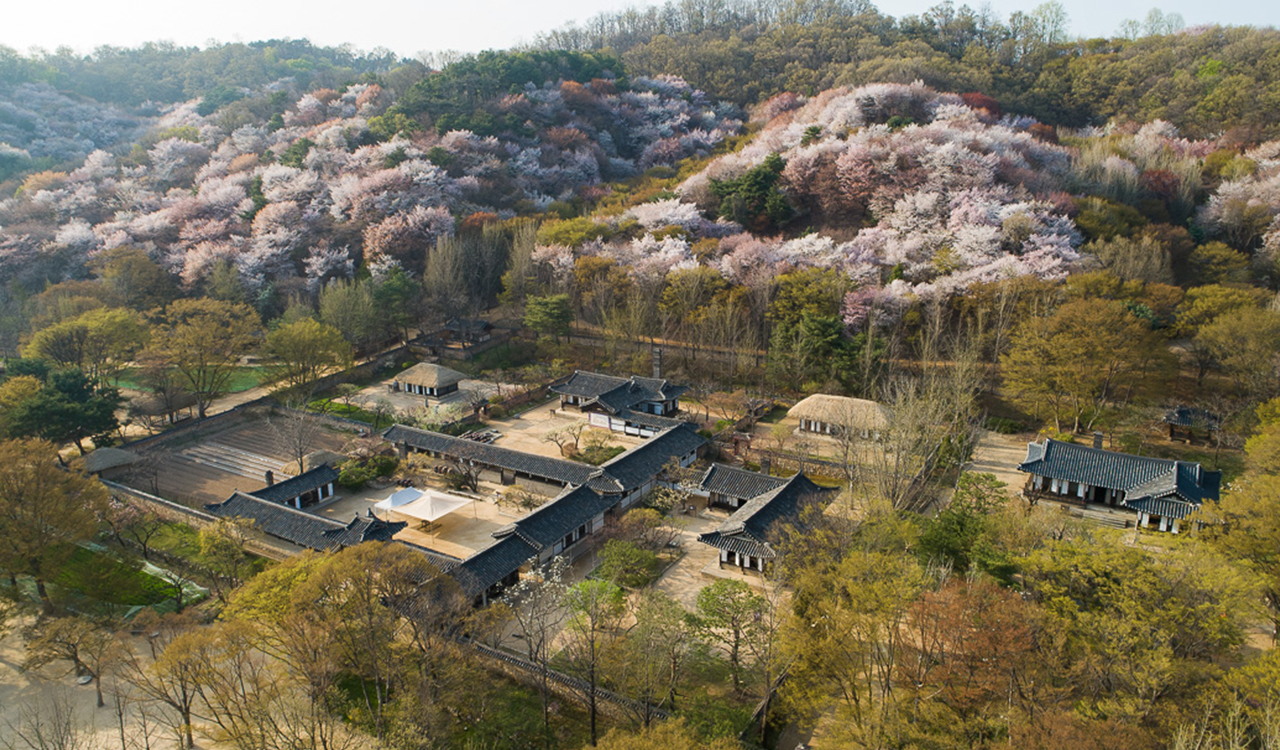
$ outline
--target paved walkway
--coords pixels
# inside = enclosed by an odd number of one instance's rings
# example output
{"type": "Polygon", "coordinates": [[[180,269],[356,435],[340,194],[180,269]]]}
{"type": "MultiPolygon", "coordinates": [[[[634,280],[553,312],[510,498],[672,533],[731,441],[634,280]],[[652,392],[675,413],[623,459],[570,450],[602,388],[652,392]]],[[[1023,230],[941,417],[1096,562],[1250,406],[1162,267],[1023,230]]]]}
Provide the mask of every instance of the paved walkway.
{"type": "Polygon", "coordinates": [[[687,524],[681,532],[681,543],[686,554],[653,583],[653,587],[667,594],[691,611],[695,609],[697,593],[713,580],[703,575],[703,568],[718,561],[718,549],[697,541],[697,536],[718,526],[723,519],[707,515],[704,510],[701,516],[676,516],[687,524]]]}

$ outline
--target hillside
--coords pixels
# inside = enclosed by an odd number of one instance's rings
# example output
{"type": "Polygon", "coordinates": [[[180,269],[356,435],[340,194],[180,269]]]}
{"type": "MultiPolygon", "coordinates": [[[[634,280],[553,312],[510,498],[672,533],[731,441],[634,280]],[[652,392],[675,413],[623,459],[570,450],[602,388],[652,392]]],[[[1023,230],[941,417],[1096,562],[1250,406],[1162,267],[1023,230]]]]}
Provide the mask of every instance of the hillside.
{"type": "Polygon", "coordinates": [[[439,127],[427,130],[403,113],[419,100],[420,83],[402,100],[376,83],[357,83],[335,89],[315,89],[292,101],[272,94],[267,109],[227,123],[227,106],[208,112],[200,99],[169,106],[148,122],[147,134],[125,154],[97,148],[75,170],[32,174],[0,206],[5,280],[19,279],[30,288],[79,277],[93,254],[126,245],[144,249],[178,277],[188,289],[198,288],[219,261],[232,263],[251,294],[296,280],[314,290],[324,279],[350,274],[357,263],[394,262],[420,274],[434,238],[452,233],[455,220],[481,212],[504,218],[580,201],[604,181],[629,178],[648,168],[707,153],[742,126],[734,107],[716,107],[676,78],[621,80],[606,70],[591,69],[583,82],[561,78],[495,87],[468,120],[490,123],[479,131],[446,128],[444,114],[420,116],[439,127]]]}

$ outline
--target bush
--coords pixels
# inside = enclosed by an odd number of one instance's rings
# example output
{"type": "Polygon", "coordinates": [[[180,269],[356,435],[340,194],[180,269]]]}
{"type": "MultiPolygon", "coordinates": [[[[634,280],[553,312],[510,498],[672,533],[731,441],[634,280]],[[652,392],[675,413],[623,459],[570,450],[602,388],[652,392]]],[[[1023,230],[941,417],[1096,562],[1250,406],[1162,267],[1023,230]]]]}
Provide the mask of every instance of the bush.
{"type": "Polygon", "coordinates": [[[988,417],[984,424],[985,429],[1001,434],[1009,435],[1018,433],[1026,430],[1026,424],[1020,421],[1008,418],[996,417],[988,417]]]}
{"type": "Polygon", "coordinates": [[[635,543],[615,539],[606,542],[599,555],[601,563],[596,572],[598,578],[615,582],[623,587],[636,588],[647,585],[657,572],[658,559],[656,554],[643,549],[635,543]]]}
{"type": "Polygon", "coordinates": [[[488,416],[493,419],[504,419],[507,415],[507,411],[503,406],[495,404],[489,407],[488,416]]]}
{"type": "Polygon", "coordinates": [[[399,460],[393,456],[375,456],[366,460],[353,459],[340,463],[337,467],[339,471],[338,484],[346,489],[359,489],[367,482],[375,478],[392,476],[399,464],[399,460]]]}

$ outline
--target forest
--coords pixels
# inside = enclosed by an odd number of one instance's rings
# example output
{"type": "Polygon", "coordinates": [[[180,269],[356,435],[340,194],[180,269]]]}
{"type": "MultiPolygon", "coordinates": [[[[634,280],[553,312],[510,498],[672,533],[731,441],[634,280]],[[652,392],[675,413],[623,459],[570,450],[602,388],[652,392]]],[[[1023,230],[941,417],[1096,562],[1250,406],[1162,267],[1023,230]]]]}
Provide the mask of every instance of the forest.
{"type": "MultiPolygon", "coordinates": [[[[0,748],[195,747],[296,750],[713,747],[1147,749],[1280,749],[1280,108],[1280,32],[1273,28],[1189,26],[1157,9],[1106,38],[1078,39],[1058,2],[1004,18],[947,1],[918,16],[891,17],[864,0],[690,0],[602,14],[540,35],[520,49],[408,59],[294,40],[24,53],[0,48],[0,633],[29,671],[62,668],[94,685],[97,721],[119,724],[112,737],[85,736],[63,700],[0,715],[0,748]],[[718,579],[682,601],[652,583],[681,529],[686,469],[611,526],[589,577],[555,562],[480,609],[434,556],[380,541],[270,561],[246,526],[228,520],[196,528],[133,504],[86,472],[91,458],[174,427],[142,422],[146,398],[208,419],[242,392],[268,393],[282,410],[355,420],[363,436],[393,422],[444,432],[453,418],[353,406],[357,386],[332,380],[464,319],[496,323],[501,344],[456,365],[477,381],[508,383],[530,399],[579,369],[686,383],[689,419],[725,461],[738,456],[737,425],[763,420],[758,456],[789,456],[839,499],[804,509],[769,540],[779,556],[755,583],[718,579]],[[1221,472],[1221,498],[1205,502],[1176,535],[1089,522],[976,467],[987,447],[1053,440],[1221,472]],[[876,438],[837,437],[826,454],[768,421],[812,394],[874,400],[894,418],[876,438]],[[515,637],[516,658],[567,681],[517,679],[482,654],[515,637]],[[1200,415],[1182,440],[1166,420],[1176,409],[1200,415]]],[[[343,465],[340,483],[412,477],[412,461],[370,454],[343,465]]],[[[579,432],[549,436],[564,456],[599,464],[625,450],[579,432]]],[[[478,420],[503,418],[516,399],[500,389],[466,405],[478,420]]]]}

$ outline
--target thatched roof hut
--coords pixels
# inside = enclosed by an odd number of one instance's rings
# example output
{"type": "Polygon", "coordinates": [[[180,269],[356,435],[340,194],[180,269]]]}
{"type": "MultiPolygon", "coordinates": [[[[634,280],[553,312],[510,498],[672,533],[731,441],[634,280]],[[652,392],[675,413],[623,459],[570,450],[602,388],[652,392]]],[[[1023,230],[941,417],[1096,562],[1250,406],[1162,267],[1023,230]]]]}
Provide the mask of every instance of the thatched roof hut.
{"type": "Polygon", "coordinates": [[[438,396],[457,390],[457,384],[467,377],[465,374],[437,364],[427,363],[419,363],[397,374],[394,379],[398,390],[425,395],[438,396]]]}
{"type": "Polygon", "coordinates": [[[874,435],[886,429],[890,425],[891,414],[887,408],[876,402],[864,399],[824,394],[814,394],[802,400],[789,410],[788,416],[800,420],[802,430],[831,434],[839,429],[850,429],[863,435],[874,435]]]}
{"type": "Polygon", "coordinates": [[[138,460],[138,456],[134,452],[122,449],[110,447],[102,447],[94,450],[85,456],[83,466],[85,471],[92,474],[98,474],[122,467],[130,465],[138,460]]]}

